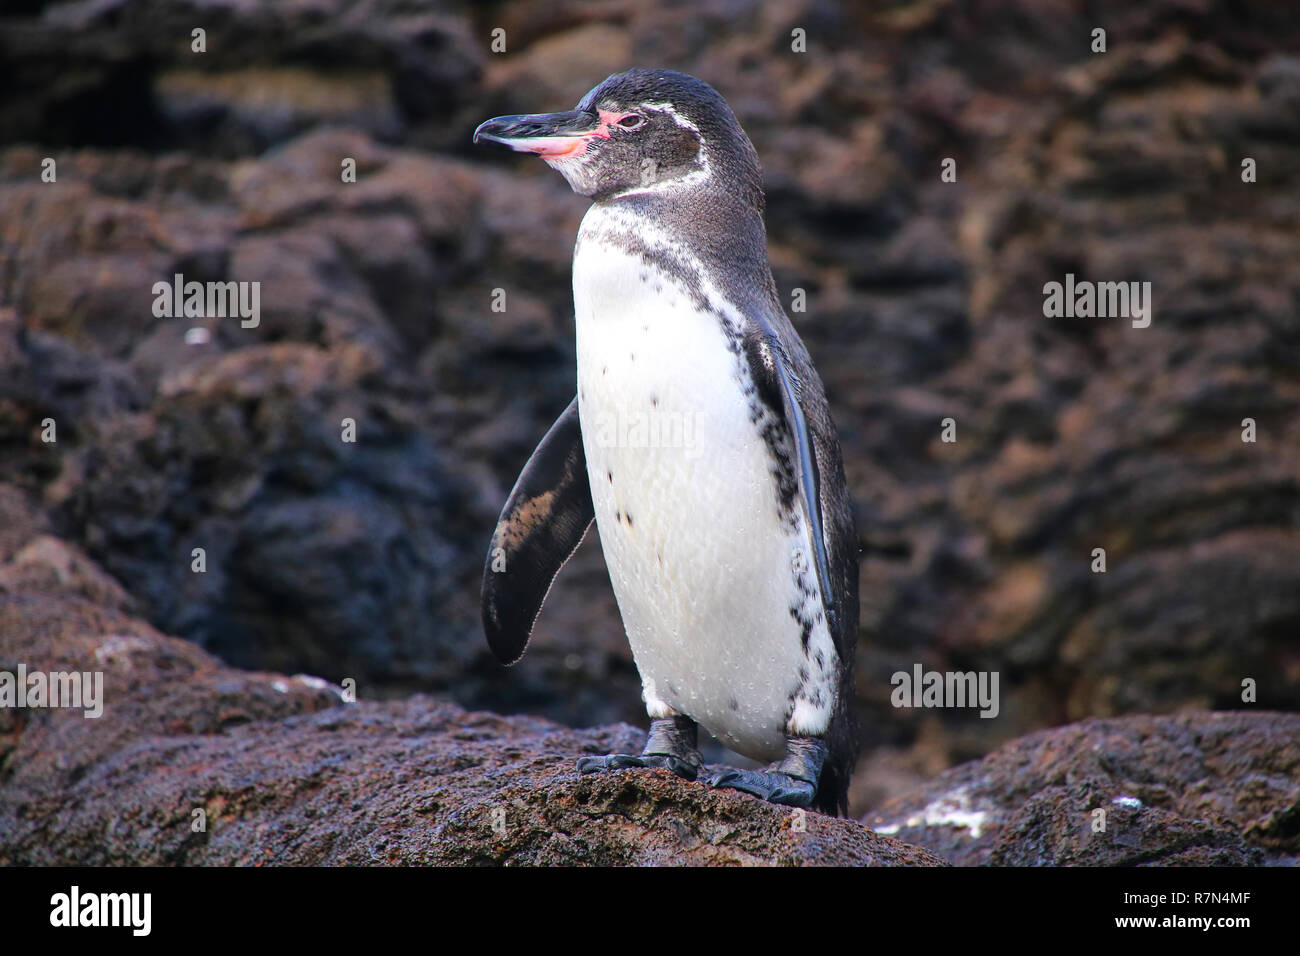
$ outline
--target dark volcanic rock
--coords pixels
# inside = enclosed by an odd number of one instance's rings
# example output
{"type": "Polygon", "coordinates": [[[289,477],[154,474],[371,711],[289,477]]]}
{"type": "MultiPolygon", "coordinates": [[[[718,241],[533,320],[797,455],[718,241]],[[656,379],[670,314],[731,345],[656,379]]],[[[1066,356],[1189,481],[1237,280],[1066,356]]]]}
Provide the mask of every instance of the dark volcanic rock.
{"type": "MultiPolygon", "coordinates": [[[[576,756],[640,749],[645,734],[624,724],[574,731],[539,718],[497,716],[420,695],[403,700],[346,702],[340,688],[316,677],[233,670],[189,642],[164,636],[130,613],[131,597],[76,547],[40,533],[22,546],[0,537],[0,671],[100,671],[104,679],[103,715],[91,720],[70,709],[0,708],[0,864],[442,864],[941,865],[941,856],[960,864],[1245,864],[1294,861],[1300,854],[1300,716],[1277,714],[1203,714],[1090,722],[1041,732],[942,776],[863,824],[780,808],[655,771],[583,777],[574,770],[576,756]],[[1105,832],[1093,833],[1096,809],[1106,811],[1105,832]]],[[[31,525],[39,509],[14,491],[2,493],[8,527],[31,525]]]]}
{"type": "Polygon", "coordinates": [[[188,865],[343,864],[943,865],[929,852],[886,838],[851,820],[787,811],[743,795],[682,781],[665,770],[582,777],[573,768],[578,755],[641,749],[645,734],[624,724],[580,732],[528,717],[506,718],[419,696],[402,701],[343,703],[340,689],[317,678],[230,670],[191,643],[162,636],[142,621],[86,598],[87,587],[102,588],[90,561],[52,539],[43,539],[0,569],[0,670],[103,671],[103,716],[87,720],[78,710],[0,709],[0,864],[188,865]],[[81,568],[81,575],[58,574],[69,566],[81,568]]]}
{"type": "Polygon", "coordinates": [[[877,830],[927,847],[958,865],[1246,865],[1262,862],[1300,864],[1300,714],[1262,713],[1200,713],[1090,721],[1043,731],[1006,745],[985,758],[949,770],[914,793],[891,801],[866,819],[877,830]]]}
{"type": "Polygon", "coordinates": [[[99,3],[30,3],[32,16],[10,15],[0,31],[0,58],[8,64],[8,93],[0,112],[0,142],[41,141],[56,146],[102,145],[159,147],[173,143],[226,156],[256,151],[318,124],[354,125],[381,136],[418,136],[440,145],[447,141],[446,121],[469,96],[481,70],[482,46],[472,40],[464,22],[430,12],[419,12],[402,0],[367,0],[335,6],[184,0],[110,0],[99,3]],[[195,29],[204,30],[203,50],[195,50],[195,29]]]}

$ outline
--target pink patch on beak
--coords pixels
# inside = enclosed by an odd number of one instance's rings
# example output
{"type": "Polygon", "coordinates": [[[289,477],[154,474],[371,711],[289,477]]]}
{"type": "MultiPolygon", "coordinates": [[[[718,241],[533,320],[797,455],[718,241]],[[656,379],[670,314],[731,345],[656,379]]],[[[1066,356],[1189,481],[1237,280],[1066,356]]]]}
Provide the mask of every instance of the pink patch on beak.
{"type": "Polygon", "coordinates": [[[561,161],[570,159],[585,152],[592,139],[610,139],[609,126],[628,114],[599,111],[601,125],[590,131],[582,134],[509,140],[511,147],[519,151],[532,152],[549,161],[561,161]]]}
{"type": "Polygon", "coordinates": [[[547,160],[557,161],[570,158],[585,151],[590,135],[559,136],[509,140],[511,147],[519,151],[534,153],[547,160]]]}

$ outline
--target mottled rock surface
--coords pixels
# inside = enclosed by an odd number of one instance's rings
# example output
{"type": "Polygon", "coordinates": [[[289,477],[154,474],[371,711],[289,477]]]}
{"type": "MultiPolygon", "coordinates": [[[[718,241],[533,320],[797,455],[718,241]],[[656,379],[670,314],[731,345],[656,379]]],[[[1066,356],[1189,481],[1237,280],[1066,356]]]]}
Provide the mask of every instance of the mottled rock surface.
{"type": "Polygon", "coordinates": [[[926,847],[957,865],[1205,865],[1300,864],[1300,715],[1259,711],[1255,713],[1194,713],[1095,720],[1039,732],[1007,744],[985,758],[948,770],[912,794],[890,801],[865,820],[877,830],[926,847]]]}
{"type": "Polygon", "coordinates": [[[792,315],[824,379],[842,438],[864,552],[858,694],[869,751],[853,793],[860,811],[1017,736],[1090,717],[1241,707],[1242,679],[1258,681],[1258,707],[1300,710],[1300,187],[1300,22],[1285,5],[1182,0],[885,4],[710,2],[680,6],[599,2],[445,4],[163,0],[54,3],[24,0],[0,12],[6,95],[0,99],[0,498],[33,502],[32,529],[81,548],[121,584],[143,618],[242,667],[357,679],[365,698],[424,690],[496,712],[541,714],[573,726],[644,720],[636,677],[593,533],[557,584],[526,659],[504,677],[485,651],[477,621],[478,574],[496,513],[526,456],[574,391],[569,253],[585,203],[539,162],[473,150],[473,125],[499,113],[567,108],[609,71],[632,65],[674,66],[710,80],[732,103],[765,164],[772,263],[783,299],[805,289],[808,311],[792,315]],[[1000,717],[890,707],[891,674],[924,667],[1000,673],[1000,717]],[[154,317],[152,286],[180,271],[187,279],[261,281],[261,324],[154,317]],[[1043,317],[1043,285],[1070,274],[1094,281],[1151,281],[1153,323],[1043,317]],[[808,53],[789,51],[793,28],[807,31],[808,53]],[[57,183],[39,181],[45,156],[57,159],[57,183]],[[955,419],[957,443],[940,442],[940,421],[955,419]],[[494,28],[506,30],[507,53],[489,52],[494,28]],[[1097,26],[1109,31],[1104,55],[1089,49],[1097,26]],[[343,418],[357,422],[357,443],[340,442],[343,418]],[[195,324],[211,333],[208,345],[185,344],[195,324]],[[192,29],[206,29],[206,53],[191,52],[192,29]],[[340,181],[344,159],[356,159],[358,182],[340,181]],[[57,422],[58,443],[40,441],[44,419],[57,422]],[[191,571],[193,548],[205,548],[206,573],[191,571]],[[956,183],[938,178],[944,159],[956,160],[956,183]],[[1090,570],[1096,547],[1107,552],[1106,574],[1090,570]],[[1256,422],[1258,441],[1241,442],[1245,418],[1256,422]],[[1257,182],[1242,182],[1242,160],[1255,161],[1257,182]]]}
{"type": "Polygon", "coordinates": [[[467,711],[452,702],[419,695],[399,700],[346,702],[340,688],[317,677],[233,670],[188,641],[165,636],[130,612],[131,597],[76,547],[39,534],[25,546],[0,548],[0,671],[102,672],[102,716],[90,720],[74,709],[0,708],[0,864],[259,864],[938,865],[1220,865],[1293,864],[1300,860],[1300,716],[1274,713],[1198,714],[1096,721],[1039,732],[944,774],[862,822],[787,811],[737,793],[681,781],[664,770],[581,777],[573,767],[579,755],[640,750],[645,733],[625,724],[575,731],[540,718],[467,711]],[[1106,811],[1105,830],[1093,832],[1098,808],[1106,811]]]}
{"type": "Polygon", "coordinates": [[[52,574],[67,556],[50,548],[46,563],[28,552],[0,568],[0,670],[103,671],[103,716],[91,720],[70,709],[0,709],[0,864],[120,865],[539,864],[584,865],[942,865],[937,857],[850,820],[785,810],[732,791],[718,791],[659,770],[583,777],[574,768],[578,755],[641,750],[645,734],[625,724],[575,731],[538,718],[497,716],[419,695],[400,701],[344,703],[340,689],[319,679],[229,669],[190,642],[163,636],[139,619],[89,600],[76,579],[10,594],[9,581],[39,564],[52,574]]]}

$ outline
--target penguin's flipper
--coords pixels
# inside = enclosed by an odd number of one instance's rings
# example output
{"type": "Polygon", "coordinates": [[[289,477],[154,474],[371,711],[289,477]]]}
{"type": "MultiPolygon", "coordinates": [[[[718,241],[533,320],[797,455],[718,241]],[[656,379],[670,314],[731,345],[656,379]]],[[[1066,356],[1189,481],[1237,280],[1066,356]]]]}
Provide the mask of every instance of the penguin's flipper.
{"type": "Polygon", "coordinates": [[[579,422],[578,404],[576,396],[550,429],[524,467],[500,515],[486,561],[482,585],[482,619],[489,647],[502,664],[512,664],[522,657],[540,610],[558,573],[581,542],[594,518],[594,513],[579,422]]]}
{"type": "Polygon", "coordinates": [[[810,529],[814,550],[814,567],[832,631],[836,630],[834,619],[838,605],[833,591],[826,538],[823,527],[819,468],[812,432],[806,419],[801,402],[802,383],[776,330],[767,322],[758,320],[751,323],[743,338],[743,346],[752,377],[763,400],[782,417],[791,435],[796,459],[794,470],[797,479],[799,504],[810,529]]]}

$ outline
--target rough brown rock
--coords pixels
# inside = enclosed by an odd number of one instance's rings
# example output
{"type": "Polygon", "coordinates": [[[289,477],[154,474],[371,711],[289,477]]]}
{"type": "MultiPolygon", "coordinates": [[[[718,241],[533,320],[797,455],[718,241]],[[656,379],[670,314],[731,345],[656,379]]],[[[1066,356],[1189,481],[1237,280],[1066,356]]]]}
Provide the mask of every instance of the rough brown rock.
{"type": "Polygon", "coordinates": [[[229,669],[191,643],[163,636],[143,622],[85,599],[72,578],[12,595],[3,589],[13,572],[65,564],[67,554],[45,544],[0,567],[0,669],[101,670],[105,681],[104,716],[88,720],[79,712],[45,709],[0,710],[0,864],[152,865],[375,864],[478,865],[943,865],[932,853],[877,834],[855,821],[777,808],[741,794],[682,781],[666,770],[581,777],[573,766],[581,755],[641,749],[645,734],[626,725],[572,731],[541,719],[474,712],[420,695],[402,701],[343,703],[340,689],[319,679],[229,669]],[[202,811],[204,827],[194,830],[195,811],[202,811]]]}
{"type": "Polygon", "coordinates": [[[1235,865],[1300,863],[1300,715],[1262,711],[1250,713],[1194,713],[1090,721],[1036,733],[1001,747],[983,759],[948,770],[909,795],[890,801],[866,819],[877,831],[922,845],[957,865],[1235,865]]]}
{"type": "Polygon", "coordinates": [[[126,593],[76,547],[41,534],[24,547],[0,553],[0,670],[100,671],[104,681],[103,716],[91,720],[69,709],[0,709],[0,864],[256,864],[941,865],[1245,865],[1296,862],[1300,855],[1300,716],[1285,714],[1195,714],[1096,721],[1040,732],[940,776],[862,823],[784,810],[739,794],[681,781],[665,770],[581,777],[574,768],[576,756],[640,749],[645,734],[625,724],[575,731],[539,718],[466,711],[453,703],[419,695],[401,700],[346,702],[340,688],[318,678],[232,670],[190,642],[164,636],[129,612],[126,593]],[[1099,807],[1107,812],[1105,832],[1091,830],[1099,807]]]}

